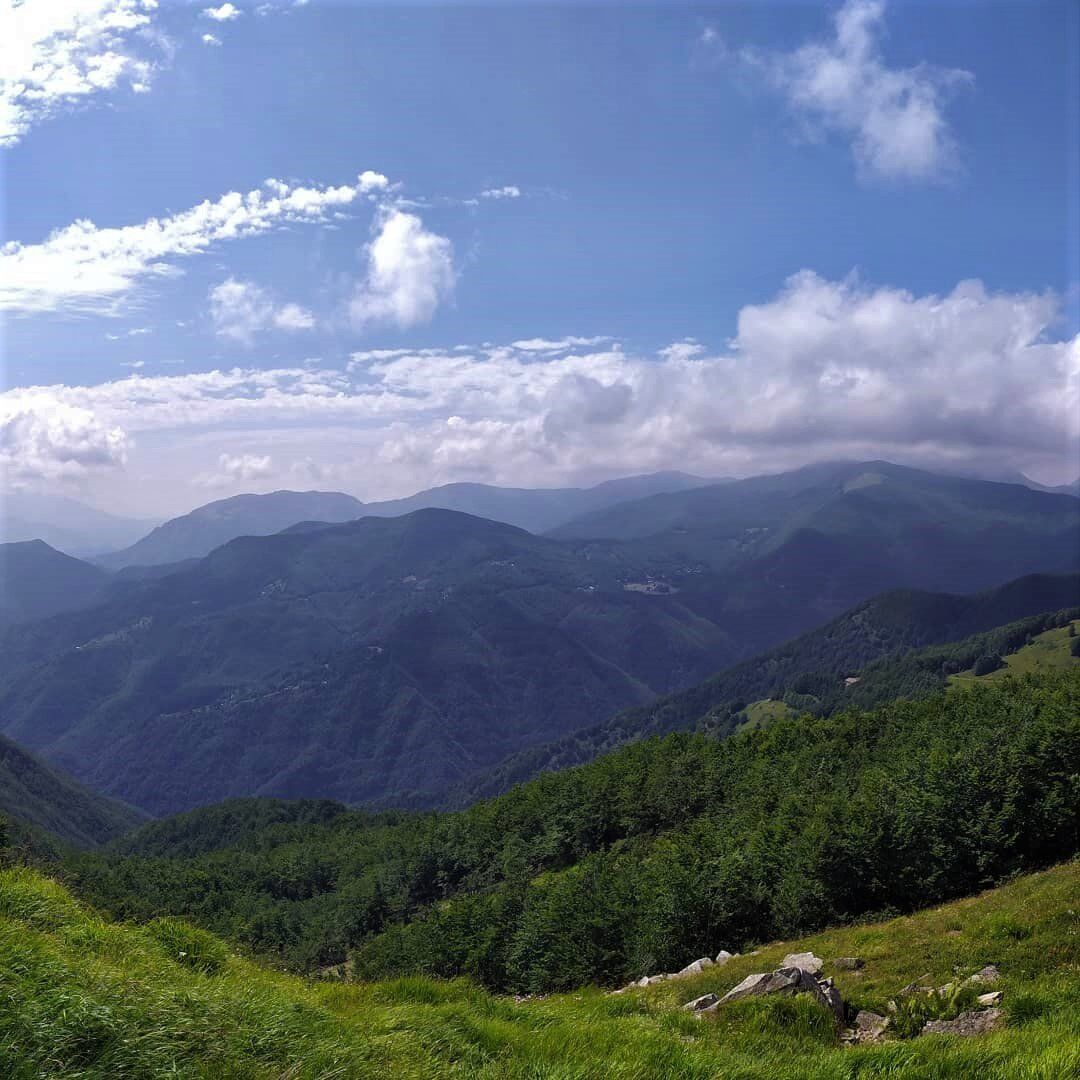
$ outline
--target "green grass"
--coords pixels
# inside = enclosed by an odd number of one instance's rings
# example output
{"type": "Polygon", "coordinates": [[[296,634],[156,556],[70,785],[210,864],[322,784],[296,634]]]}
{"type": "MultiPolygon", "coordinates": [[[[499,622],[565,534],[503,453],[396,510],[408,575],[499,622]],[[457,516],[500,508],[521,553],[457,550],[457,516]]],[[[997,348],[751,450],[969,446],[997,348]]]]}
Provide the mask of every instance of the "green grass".
{"type": "MultiPolygon", "coordinates": [[[[1060,670],[1080,665],[1080,657],[1072,656],[1070,650],[1074,638],[1069,637],[1069,625],[1043,632],[1017,651],[1003,657],[1005,666],[985,675],[977,676],[970,670],[951,676],[950,682],[961,685],[979,681],[998,681],[1010,675],[1020,675],[1042,670],[1060,670]]],[[[1080,634],[1080,620],[1075,620],[1071,624],[1080,634]]]]}
{"type": "Polygon", "coordinates": [[[830,931],[796,941],[778,942],[693,979],[613,996],[596,989],[518,1002],[491,995],[463,980],[443,982],[414,977],[374,984],[312,983],[257,967],[211,936],[168,918],[142,927],[108,923],[79,904],[62,887],[24,868],[0,871],[0,1075],[15,1080],[43,1077],[112,1078],[417,1078],[679,1080],[1066,1080],[1080,1069],[1080,864],[1073,863],[1022,878],[995,891],[906,917],[830,931]],[[752,971],[775,967],[785,952],[809,948],[826,959],[857,954],[867,961],[863,971],[835,975],[844,995],[859,1006],[881,1009],[900,987],[927,973],[937,984],[993,961],[1001,966],[1009,1024],[1004,1031],[976,1039],[923,1038],[855,1049],[841,1047],[827,1014],[806,998],[765,1000],[726,1007],[714,1021],[693,1019],[677,1006],[700,993],[725,990],[752,971]]]}
{"type": "Polygon", "coordinates": [[[784,701],[771,699],[764,699],[750,704],[742,711],[745,718],[736,728],[737,732],[763,728],[778,719],[795,715],[784,701]]]}

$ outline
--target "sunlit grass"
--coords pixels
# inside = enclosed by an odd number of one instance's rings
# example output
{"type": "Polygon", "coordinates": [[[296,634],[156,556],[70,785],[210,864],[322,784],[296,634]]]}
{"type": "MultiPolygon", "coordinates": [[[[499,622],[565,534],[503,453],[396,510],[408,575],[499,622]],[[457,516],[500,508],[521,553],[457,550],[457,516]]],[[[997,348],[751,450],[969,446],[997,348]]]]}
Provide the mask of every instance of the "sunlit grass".
{"type": "Polygon", "coordinates": [[[24,868],[0,872],[0,1077],[30,1077],[415,1078],[682,1080],[826,1080],[906,1077],[915,1080],[1064,1080],[1080,1074],[1080,867],[1075,863],[1025,877],[994,891],[899,919],[847,927],[795,941],[777,942],[696,977],[614,996],[595,989],[522,1001],[491,995],[465,980],[442,982],[416,977],[371,984],[312,983],[254,966],[213,937],[170,918],[140,927],[108,924],[79,905],[59,886],[24,868]],[[1009,1027],[978,1039],[923,1038],[859,1049],[841,1047],[829,1016],[807,998],[750,1001],[727,1007],[713,1019],[695,1019],[678,1006],[701,993],[726,990],[752,971],[770,969],[795,950],[811,949],[827,960],[857,954],[867,962],[859,972],[834,972],[843,994],[856,1005],[881,1011],[901,987],[925,974],[936,986],[993,961],[1001,967],[1009,1027]]]}

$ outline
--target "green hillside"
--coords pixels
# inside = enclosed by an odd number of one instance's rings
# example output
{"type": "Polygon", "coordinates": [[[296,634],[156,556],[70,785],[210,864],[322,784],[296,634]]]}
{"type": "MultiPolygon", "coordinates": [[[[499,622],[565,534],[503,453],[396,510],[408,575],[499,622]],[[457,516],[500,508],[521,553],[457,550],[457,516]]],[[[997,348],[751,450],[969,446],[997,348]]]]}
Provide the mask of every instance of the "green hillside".
{"type": "Polygon", "coordinates": [[[148,815],[120,802],[100,796],[49,766],[8,739],[0,736],[0,818],[7,818],[16,824],[43,830],[68,843],[81,847],[93,847],[115,839],[145,822],[148,815]]]}
{"type": "Polygon", "coordinates": [[[582,764],[624,744],[651,735],[703,726],[716,734],[728,734],[744,722],[755,703],[783,699],[788,709],[827,712],[850,705],[866,709],[898,697],[932,693],[945,687],[948,673],[970,665],[982,652],[1012,648],[1012,644],[1067,620],[1072,609],[1080,607],[1080,575],[1032,575],[983,592],[966,596],[910,590],[893,590],[865,602],[820,627],[728,669],[698,685],[612,716],[598,724],[514,755],[489,772],[451,790],[441,804],[455,808],[500,793],[539,774],[582,764]],[[845,680],[856,675],[860,681],[851,685],[845,680]]]}
{"type": "Polygon", "coordinates": [[[613,985],[659,968],[671,971],[687,953],[742,948],[753,940],[790,935],[887,909],[913,910],[1071,855],[1080,832],[1080,669],[1048,672],[825,719],[800,715],[719,741],[698,732],[635,743],[585,766],[546,776],[456,814],[375,817],[313,804],[280,815],[257,801],[198,811],[144,828],[122,843],[122,852],[69,858],[61,870],[78,892],[117,916],[145,919],[161,913],[181,914],[290,966],[312,970],[351,958],[370,978],[401,974],[470,975],[492,987],[531,992],[565,989],[591,979],[613,985]]]}
{"type": "Polygon", "coordinates": [[[1075,901],[1080,885],[1075,863],[1013,881],[1000,889],[916,915],[762,947],[759,953],[691,979],[614,997],[587,988],[568,995],[521,1001],[491,996],[465,981],[443,982],[414,978],[371,984],[311,983],[256,967],[210,935],[167,918],[139,927],[108,922],[76,903],[61,887],[25,869],[0,870],[0,1073],[15,1080],[76,1076],[91,1080],[152,1080],[175,1076],[247,1078],[473,1078],[483,1080],[610,1077],[619,1080],[842,1080],[854,1077],[1065,1080],[1080,1068],[1079,984],[1075,901]],[[696,1019],[677,1006],[702,992],[727,990],[750,971],[771,969],[786,952],[806,950],[824,957],[859,956],[866,960],[862,971],[835,973],[837,985],[852,1007],[882,1010],[904,985],[929,977],[935,985],[994,962],[1001,971],[1006,1026],[995,1034],[965,1039],[928,1035],[857,1048],[843,1047],[829,1014],[806,998],[770,998],[728,1006],[714,1019],[696,1019]]]}
{"type": "Polygon", "coordinates": [[[1001,667],[977,676],[973,670],[964,671],[950,676],[950,681],[959,684],[965,684],[975,680],[996,681],[1011,675],[1024,674],[1039,670],[1068,668],[1080,665],[1080,655],[1072,652],[1080,630],[1080,620],[1074,619],[1065,626],[1053,628],[1035,636],[1016,651],[1003,655],[1001,667]]]}

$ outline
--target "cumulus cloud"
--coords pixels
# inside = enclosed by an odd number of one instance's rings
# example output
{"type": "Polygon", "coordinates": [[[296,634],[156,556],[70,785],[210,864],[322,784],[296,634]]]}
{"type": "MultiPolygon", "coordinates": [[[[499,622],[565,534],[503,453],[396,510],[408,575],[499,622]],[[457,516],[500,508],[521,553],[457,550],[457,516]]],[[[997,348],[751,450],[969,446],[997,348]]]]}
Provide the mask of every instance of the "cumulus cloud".
{"type": "Polygon", "coordinates": [[[136,92],[146,90],[153,71],[152,40],[147,33],[158,5],[156,0],[25,0],[21,3],[6,2],[0,5],[0,141],[0,147],[16,145],[32,126],[53,113],[125,84],[136,92]]]}
{"type": "Polygon", "coordinates": [[[452,245],[449,239],[427,230],[419,217],[396,208],[384,208],[375,222],[373,238],[366,248],[367,274],[350,301],[350,315],[355,326],[361,329],[373,324],[388,324],[403,328],[430,321],[439,305],[452,297],[456,281],[452,245]]]}
{"type": "Polygon", "coordinates": [[[199,474],[194,481],[198,486],[211,488],[228,487],[260,480],[273,473],[272,458],[268,455],[243,454],[235,455],[221,453],[217,461],[217,472],[199,474]]]}
{"type": "Polygon", "coordinates": [[[273,329],[292,331],[311,329],[315,322],[311,312],[295,303],[277,304],[266,290],[252,283],[239,281],[231,277],[210,290],[209,299],[211,317],[217,334],[249,345],[258,333],[273,329]]]}
{"type": "Polygon", "coordinates": [[[209,7],[202,10],[202,15],[212,20],[220,22],[226,22],[234,20],[240,17],[244,13],[231,2],[227,2],[217,7],[209,7]]]}
{"type": "Polygon", "coordinates": [[[531,338],[514,341],[511,347],[526,352],[562,352],[574,348],[598,345],[613,340],[606,336],[582,337],[568,336],[560,339],[531,338]]]}
{"type": "Polygon", "coordinates": [[[287,224],[327,222],[331,214],[388,186],[385,176],[368,171],[361,174],[354,184],[331,187],[294,186],[276,179],[267,180],[262,187],[245,193],[231,192],[214,201],[206,201],[170,217],[150,219],[138,225],[102,228],[85,219],[55,231],[39,245],[13,241],[0,246],[0,311],[39,312],[64,308],[87,311],[111,310],[118,299],[146,281],[181,273],[174,260],[204,252],[215,243],[257,235],[287,224]]]}
{"type": "Polygon", "coordinates": [[[583,478],[677,467],[712,475],[757,473],[829,458],[885,458],[915,464],[1066,474],[1080,453],[1080,338],[1055,338],[1062,301],[1052,293],[994,293],[976,281],[962,282],[945,294],[920,295],[850,277],[833,281],[804,270],[790,278],[775,296],[740,310],[735,336],[720,351],[686,338],[647,356],[613,341],[536,350],[533,338],[511,345],[371,350],[355,355],[348,371],[320,368],[242,369],[164,376],[137,375],[96,386],[13,389],[0,396],[0,416],[19,416],[24,427],[5,437],[8,461],[19,459],[20,432],[26,432],[28,460],[46,458],[35,432],[55,414],[92,419],[98,446],[124,447],[137,437],[140,456],[159,437],[170,463],[196,442],[203,461],[208,440],[261,439],[229,453],[260,455],[271,438],[282,476],[308,456],[333,475],[380,486],[361,495],[393,494],[450,480],[477,479],[513,484],[577,482],[583,478]]]}
{"type": "Polygon", "coordinates": [[[101,420],[92,408],[59,402],[48,390],[23,392],[16,397],[0,396],[0,478],[6,486],[16,487],[24,483],[59,482],[81,478],[94,471],[116,468],[124,464],[130,443],[127,435],[120,427],[101,420]]]}
{"type": "Polygon", "coordinates": [[[210,46],[221,46],[221,39],[211,33],[204,33],[201,38],[203,43],[210,46]]]}
{"type": "Polygon", "coordinates": [[[945,113],[945,102],[952,91],[973,81],[971,73],[957,69],[943,69],[924,64],[908,68],[888,67],[878,44],[883,32],[885,0],[848,0],[834,17],[834,35],[831,40],[807,43],[789,54],[745,49],[741,57],[759,68],[782,94],[812,136],[832,132],[850,137],[860,175],[912,182],[937,178],[954,169],[957,147],[945,113]]]}
{"type": "Polygon", "coordinates": [[[506,199],[515,199],[521,197],[521,192],[520,188],[514,185],[505,185],[505,186],[483,190],[480,194],[480,198],[497,200],[506,199]]]}

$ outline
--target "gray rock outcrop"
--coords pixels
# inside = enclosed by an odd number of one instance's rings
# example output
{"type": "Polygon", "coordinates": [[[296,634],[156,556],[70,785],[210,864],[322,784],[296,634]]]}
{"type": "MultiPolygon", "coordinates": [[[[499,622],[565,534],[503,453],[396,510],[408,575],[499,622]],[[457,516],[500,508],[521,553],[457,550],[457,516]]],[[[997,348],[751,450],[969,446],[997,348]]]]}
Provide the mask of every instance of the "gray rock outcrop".
{"type": "Polygon", "coordinates": [[[946,1034],[962,1036],[971,1036],[984,1034],[999,1029],[1004,1023],[1004,1014],[1002,1010],[995,1008],[967,1011],[952,1020],[941,1020],[927,1021],[922,1030],[922,1034],[946,1034]]]}

